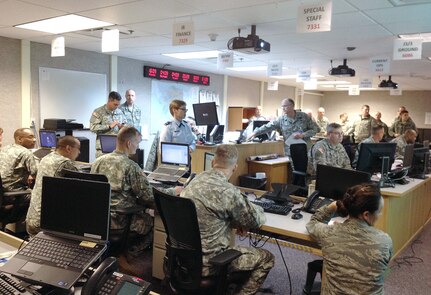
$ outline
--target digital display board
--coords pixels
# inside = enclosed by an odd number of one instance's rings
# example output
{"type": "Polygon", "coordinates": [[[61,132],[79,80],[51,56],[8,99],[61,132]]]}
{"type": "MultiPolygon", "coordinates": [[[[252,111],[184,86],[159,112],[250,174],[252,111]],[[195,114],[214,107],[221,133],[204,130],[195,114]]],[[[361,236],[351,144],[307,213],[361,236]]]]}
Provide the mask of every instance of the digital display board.
{"type": "Polygon", "coordinates": [[[173,70],[154,67],[148,66],[144,66],[144,77],[153,78],[161,80],[165,80],[172,81],[187,83],[202,85],[209,86],[210,84],[210,77],[208,76],[200,75],[196,74],[177,71],[173,70]]]}

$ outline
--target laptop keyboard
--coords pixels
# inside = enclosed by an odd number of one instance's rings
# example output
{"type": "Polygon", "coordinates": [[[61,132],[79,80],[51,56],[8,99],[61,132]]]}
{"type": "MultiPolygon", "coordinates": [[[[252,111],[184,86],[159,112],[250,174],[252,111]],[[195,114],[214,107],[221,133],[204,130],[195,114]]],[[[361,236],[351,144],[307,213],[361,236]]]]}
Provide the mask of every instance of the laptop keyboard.
{"type": "Polygon", "coordinates": [[[64,268],[72,267],[77,268],[84,268],[99,251],[100,249],[83,247],[75,244],[64,243],[57,241],[48,240],[36,237],[31,240],[31,242],[19,252],[19,254],[28,257],[32,259],[46,261],[59,267],[64,268]]]}
{"type": "Polygon", "coordinates": [[[176,170],[178,169],[173,169],[164,167],[160,167],[158,168],[157,169],[157,173],[153,173],[156,174],[165,174],[172,175],[176,175],[181,176],[184,174],[184,170],[181,170],[176,171],[176,170]],[[173,174],[173,170],[177,172],[174,174],[173,174]]]}

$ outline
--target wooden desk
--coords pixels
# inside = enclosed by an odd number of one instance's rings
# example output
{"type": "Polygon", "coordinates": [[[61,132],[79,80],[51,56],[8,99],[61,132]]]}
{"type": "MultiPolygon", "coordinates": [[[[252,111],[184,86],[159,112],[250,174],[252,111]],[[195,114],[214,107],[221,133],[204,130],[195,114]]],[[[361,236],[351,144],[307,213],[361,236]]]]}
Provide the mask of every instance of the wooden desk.
{"type": "Polygon", "coordinates": [[[261,161],[248,161],[248,173],[253,174],[257,172],[266,172],[267,182],[265,189],[268,191],[272,190],[271,183],[287,183],[289,176],[290,158],[286,156],[287,157],[280,157],[276,159],[272,159],[261,161]]]}
{"type": "MultiPolygon", "coordinates": [[[[240,144],[234,144],[238,150],[238,167],[230,179],[230,182],[235,185],[239,185],[239,176],[244,175],[249,173],[247,157],[257,155],[261,155],[275,153],[280,155],[284,155],[284,141],[274,141],[270,142],[266,142],[260,143],[248,142],[240,144]]],[[[196,150],[192,154],[191,171],[198,173],[204,171],[204,156],[205,152],[214,153],[218,145],[211,146],[197,145],[196,150]]]]}

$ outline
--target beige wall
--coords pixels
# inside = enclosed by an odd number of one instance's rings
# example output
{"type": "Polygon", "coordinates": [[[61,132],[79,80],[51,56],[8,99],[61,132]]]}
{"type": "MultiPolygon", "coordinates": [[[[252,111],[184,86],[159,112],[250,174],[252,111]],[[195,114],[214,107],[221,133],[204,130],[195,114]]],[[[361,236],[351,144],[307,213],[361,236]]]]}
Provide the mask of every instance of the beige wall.
{"type": "Polygon", "coordinates": [[[240,78],[232,77],[228,77],[227,94],[228,107],[230,106],[253,107],[259,105],[260,95],[260,82],[258,81],[244,79],[240,78]]]}
{"type": "Polygon", "coordinates": [[[346,91],[338,92],[326,92],[322,101],[322,106],[325,107],[326,114],[330,121],[338,121],[339,114],[343,112],[348,112],[350,122],[357,117],[363,104],[368,104],[370,107],[370,113],[374,116],[376,111],[382,112],[382,119],[386,124],[390,125],[396,115],[400,105],[406,106],[409,111],[410,115],[415,122],[418,128],[431,128],[431,125],[424,125],[425,112],[431,112],[431,91],[403,91],[403,96],[390,96],[389,91],[361,91],[360,96],[349,96],[346,91]]]}
{"type": "Polygon", "coordinates": [[[312,111],[313,115],[314,117],[315,115],[316,117],[318,108],[321,107],[322,101],[324,95],[321,93],[305,92],[302,101],[302,105],[301,109],[304,111],[308,109],[312,111]]]}
{"type": "Polygon", "coordinates": [[[291,86],[279,85],[278,90],[274,91],[267,90],[267,84],[265,81],[264,85],[263,98],[263,114],[267,116],[277,116],[277,109],[279,109],[281,104],[281,100],[285,98],[291,98],[295,100],[295,88],[291,86]]]}

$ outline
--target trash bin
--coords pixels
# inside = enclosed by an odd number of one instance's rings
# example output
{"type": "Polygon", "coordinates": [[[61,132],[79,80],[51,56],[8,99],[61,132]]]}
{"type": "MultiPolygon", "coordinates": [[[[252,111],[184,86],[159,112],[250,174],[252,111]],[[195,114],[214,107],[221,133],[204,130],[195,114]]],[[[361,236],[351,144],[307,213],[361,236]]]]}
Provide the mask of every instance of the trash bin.
{"type": "Polygon", "coordinates": [[[254,189],[265,190],[265,186],[267,182],[267,178],[256,178],[256,174],[250,174],[248,175],[243,175],[239,176],[239,183],[241,187],[251,188],[254,189]]]}

